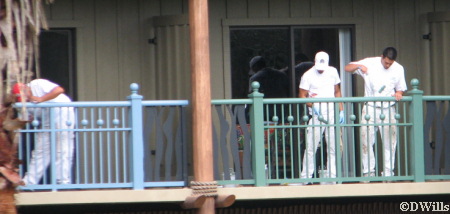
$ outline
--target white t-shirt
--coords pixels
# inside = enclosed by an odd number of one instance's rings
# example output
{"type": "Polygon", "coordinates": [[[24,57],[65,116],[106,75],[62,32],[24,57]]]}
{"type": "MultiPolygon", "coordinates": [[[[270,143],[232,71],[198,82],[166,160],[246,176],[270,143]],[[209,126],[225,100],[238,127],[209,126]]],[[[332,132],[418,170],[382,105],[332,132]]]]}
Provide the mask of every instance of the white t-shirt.
{"type": "MultiPolygon", "coordinates": [[[[326,98],[335,97],[335,86],[340,83],[339,75],[336,68],[329,66],[324,70],[322,74],[318,72],[315,66],[310,69],[304,73],[301,79],[299,87],[301,89],[307,90],[309,97],[320,98],[326,98]]],[[[322,114],[326,107],[325,103],[320,107],[322,110],[322,114]]],[[[319,110],[318,102],[313,105],[319,110]]],[[[329,105],[328,108],[333,107],[329,105]]]]}
{"type": "MultiPolygon", "coordinates": [[[[404,70],[403,66],[398,63],[394,61],[394,63],[387,69],[384,68],[381,61],[381,57],[369,57],[356,62],[352,62],[352,64],[359,64],[363,65],[367,67],[367,74],[362,73],[360,70],[357,70],[353,73],[359,75],[364,79],[365,84],[365,88],[364,97],[390,97],[394,95],[396,91],[407,91],[407,86],[405,81],[404,70]]],[[[376,106],[381,106],[378,102],[376,106]]],[[[392,105],[392,103],[388,105],[392,105]]]]}
{"type": "MultiPolygon", "coordinates": [[[[44,79],[36,79],[31,81],[28,85],[30,88],[32,92],[33,96],[41,97],[53,90],[55,88],[60,86],[48,80],[44,79]]],[[[48,102],[71,102],[71,100],[68,96],[64,94],[60,94],[55,98],[51,100],[45,101],[48,102]]]]}

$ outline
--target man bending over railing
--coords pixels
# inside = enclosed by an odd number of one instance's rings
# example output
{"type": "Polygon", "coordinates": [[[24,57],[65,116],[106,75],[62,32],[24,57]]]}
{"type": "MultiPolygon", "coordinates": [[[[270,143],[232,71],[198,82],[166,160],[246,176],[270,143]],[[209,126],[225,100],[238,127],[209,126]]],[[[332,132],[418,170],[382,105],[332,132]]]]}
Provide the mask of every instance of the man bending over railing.
{"type": "MultiPolygon", "coordinates": [[[[60,86],[54,83],[44,79],[35,79],[26,85],[19,83],[14,85],[13,93],[21,95],[18,100],[22,99],[22,97],[28,101],[35,103],[48,102],[71,102],[70,98],[64,94],[64,89],[60,86]]],[[[23,180],[26,185],[31,185],[38,184],[50,162],[50,151],[51,146],[50,131],[36,132],[36,140],[32,154],[31,160],[29,163],[27,172],[23,180]]],[[[57,131],[56,134],[56,182],[59,184],[67,184],[71,183],[71,169],[74,145],[74,133],[71,131],[57,131]]],[[[54,109],[54,118],[50,117],[50,108],[39,108],[29,109],[34,121],[39,122],[42,129],[51,129],[51,122],[55,123],[55,129],[73,129],[75,121],[73,107],[60,107],[54,109]]]]}
{"type": "MultiPolygon", "coordinates": [[[[397,142],[396,125],[382,125],[386,115],[388,123],[392,124],[396,123],[394,102],[367,102],[362,111],[361,124],[366,124],[369,126],[362,126],[361,129],[362,139],[361,137],[362,150],[363,176],[370,177],[375,176],[375,159],[373,149],[375,141],[377,130],[380,129],[383,143],[384,167],[382,174],[384,176],[393,176],[394,172],[395,154],[397,142]]],[[[398,102],[402,97],[404,92],[408,89],[405,81],[404,70],[403,66],[396,62],[397,53],[396,49],[392,47],[387,47],[383,52],[382,56],[366,58],[359,61],[353,62],[345,66],[345,71],[359,75],[364,79],[365,85],[365,97],[387,97],[394,96],[398,102]]]]}

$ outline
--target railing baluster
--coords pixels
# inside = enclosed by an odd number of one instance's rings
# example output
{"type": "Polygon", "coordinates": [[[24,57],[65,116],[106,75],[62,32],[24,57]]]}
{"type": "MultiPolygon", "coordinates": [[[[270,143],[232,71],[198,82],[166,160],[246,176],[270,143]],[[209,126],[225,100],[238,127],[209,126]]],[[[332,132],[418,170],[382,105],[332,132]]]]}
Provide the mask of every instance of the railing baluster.
{"type": "MultiPolygon", "coordinates": [[[[124,183],[129,182],[129,177],[130,169],[127,167],[129,162],[129,156],[128,158],[129,151],[128,144],[129,146],[130,142],[128,142],[126,132],[123,131],[121,135],[122,135],[121,143],[122,145],[122,167],[121,171],[123,172],[122,179],[124,183]]],[[[129,116],[127,113],[126,109],[122,108],[122,118],[123,128],[130,126],[129,122],[127,119],[129,116]]]]}
{"type": "Polygon", "coordinates": [[[413,125],[411,134],[412,134],[411,138],[413,143],[412,148],[413,151],[411,155],[413,174],[414,172],[414,180],[417,182],[421,182],[425,181],[424,155],[423,130],[424,130],[423,125],[423,91],[418,89],[419,82],[417,79],[413,79],[411,82],[413,89],[408,92],[412,97],[410,116],[412,120],[413,125]]]}
{"type": "MultiPolygon", "coordinates": [[[[113,145],[115,157],[114,158],[114,165],[115,177],[114,181],[118,183],[119,181],[120,183],[119,169],[120,171],[119,164],[119,140],[118,135],[119,135],[117,131],[116,131],[112,134],[114,134],[114,143],[113,141],[114,147],[113,145]]],[[[120,127],[119,126],[120,122],[124,123],[122,122],[124,121],[120,121],[118,115],[117,108],[115,108],[113,109],[114,115],[114,119],[115,123],[114,124],[114,128],[120,127]]]]}
{"type": "MultiPolygon", "coordinates": [[[[84,151],[82,152],[83,156],[83,163],[87,163],[88,159],[87,158],[87,154],[88,154],[87,150],[88,144],[87,146],[88,134],[87,132],[83,132],[83,147],[84,151]]],[[[83,129],[86,129],[88,124],[88,120],[86,119],[87,109],[85,108],[83,108],[83,117],[82,123],[83,129]]],[[[87,164],[83,164],[84,173],[83,174],[84,179],[84,183],[88,183],[88,173],[87,164]]],[[[80,166],[81,168],[81,165],[80,166]]]]}
{"type": "Polygon", "coordinates": [[[139,88],[137,84],[131,84],[130,88],[132,92],[127,98],[131,103],[130,115],[131,135],[131,155],[130,153],[131,161],[132,177],[133,185],[133,189],[139,190],[144,188],[144,169],[143,162],[144,164],[143,147],[143,133],[142,124],[143,126],[142,117],[142,96],[137,94],[137,91],[139,88]]]}
{"type": "Polygon", "coordinates": [[[253,92],[249,96],[252,100],[251,117],[250,115],[251,125],[251,135],[253,140],[252,143],[252,151],[253,173],[255,180],[255,186],[265,186],[267,183],[265,176],[264,139],[264,119],[259,115],[263,115],[263,97],[264,95],[258,92],[259,87],[259,83],[252,83],[253,92]]]}

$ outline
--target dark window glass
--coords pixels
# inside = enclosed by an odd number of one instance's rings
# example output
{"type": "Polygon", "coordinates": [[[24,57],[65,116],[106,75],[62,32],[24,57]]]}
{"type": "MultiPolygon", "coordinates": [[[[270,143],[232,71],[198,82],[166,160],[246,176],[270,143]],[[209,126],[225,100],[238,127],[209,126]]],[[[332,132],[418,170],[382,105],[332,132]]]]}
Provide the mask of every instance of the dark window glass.
{"type": "Polygon", "coordinates": [[[255,56],[261,56],[266,59],[267,67],[278,69],[282,69],[287,67],[289,63],[290,50],[289,45],[289,28],[257,28],[253,29],[243,28],[233,28],[230,33],[231,53],[232,92],[232,98],[247,98],[249,86],[249,61],[255,56]]]}
{"type": "Polygon", "coordinates": [[[330,57],[330,65],[335,67],[339,70],[340,65],[339,46],[339,29],[346,28],[353,28],[350,26],[288,26],[284,27],[230,27],[230,38],[231,52],[230,56],[231,62],[232,94],[232,98],[247,98],[249,86],[249,61],[255,56],[263,56],[266,60],[268,68],[269,67],[284,71],[288,76],[290,80],[290,93],[292,97],[297,97],[300,78],[304,71],[295,73],[294,70],[295,65],[305,61],[314,61],[315,54],[319,51],[324,51],[328,53],[330,57]]]}
{"type": "Polygon", "coordinates": [[[40,78],[47,79],[58,84],[64,88],[66,92],[73,100],[77,100],[76,93],[75,52],[75,29],[70,28],[60,28],[56,29],[51,29],[42,31],[39,38],[40,42],[40,78]]]}

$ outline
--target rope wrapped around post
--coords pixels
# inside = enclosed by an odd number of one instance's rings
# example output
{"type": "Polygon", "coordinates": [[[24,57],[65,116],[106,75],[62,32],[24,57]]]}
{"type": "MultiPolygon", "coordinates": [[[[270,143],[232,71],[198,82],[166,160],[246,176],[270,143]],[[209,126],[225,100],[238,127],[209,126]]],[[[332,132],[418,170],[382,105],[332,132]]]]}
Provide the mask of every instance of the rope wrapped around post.
{"type": "Polygon", "coordinates": [[[217,181],[206,182],[192,181],[191,182],[192,194],[186,198],[184,202],[180,206],[184,209],[191,209],[198,208],[202,207],[205,202],[207,197],[217,197],[217,181]]]}
{"type": "Polygon", "coordinates": [[[186,198],[186,200],[181,204],[182,208],[187,209],[200,208],[205,201],[207,197],[214,197],[215,201],[215,208],[222,208],[231,206],[235,201],[235,195],[218,195],[217,190],[218,185],[217,181],[205,182],[195,181],[191,181],[192,195],[186,198]]]}
{"type": "Polygon", "coordinates": [[[203,195],[206,197],[215,197],[218,195],[217,192],[217,181],[204,182],[196,181],[191,181],[191,187],[193,190],[192,195],[203,195]]]}

